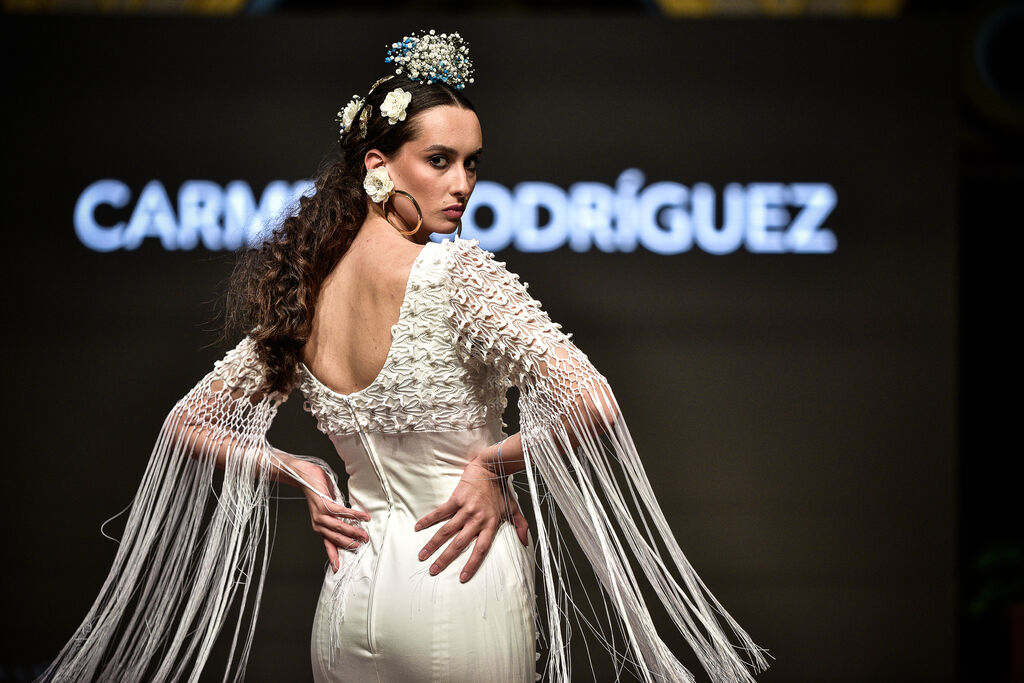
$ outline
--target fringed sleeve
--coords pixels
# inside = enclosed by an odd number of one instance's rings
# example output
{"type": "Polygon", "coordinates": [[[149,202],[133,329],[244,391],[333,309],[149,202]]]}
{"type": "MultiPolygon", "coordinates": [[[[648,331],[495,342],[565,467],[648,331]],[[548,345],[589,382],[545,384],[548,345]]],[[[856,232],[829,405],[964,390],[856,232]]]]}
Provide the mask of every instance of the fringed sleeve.
{"type": "Polygon", "coordinates": [[[646,681],[693,681],[693,677],[659,637],[641,592],[641,578],[645,579],[714,682],[748,682],[767,665],[764,654],[708,590],[683,554],[656,499],[618,405],[607,382],[527,292],[527,286],[472,240],[457,240],[451,247],[452,310],[451,319],[461,356],[478,371],[499,372],[520,388],[520,427],[530,495],[537,522],[537,551],[547,607],[548,656],[544,673],[550,681],[571,681],[568,622],[593,631],[617,658],[632,665],[635,675],[646,681]],[[573,565],[561,533],[569,532],[586,557],[603,590],[604,609],[593,609],[597,595],[573,601],[570,584],[581,568],[573,565]],[[582,603],[589,603],[595,618],[583,614],[582,603]],[[612,627],[599,623],[606,612],[612,627]]]}
{"type": "MultiPolygon", "coordinates": [[[[223,680],[243,680],[269,557],[269,500],[275,467],[293,473],[266,440],[266,433],[286,395],[262,393],[265,370],[250,339],[246,338],[173,407],[163,425],[135,497],[112,568],[86,618],[40,680],[53,681],[173,681],[196,681],[231,610],[237,610],[237,622],[230,634],[230,652],[223,680]],[[223,481],[218,491],[213,478],[219,462],[223,469],[223,481]]],[[[329,467],[318,462],[333,480],[329,467]]]]}

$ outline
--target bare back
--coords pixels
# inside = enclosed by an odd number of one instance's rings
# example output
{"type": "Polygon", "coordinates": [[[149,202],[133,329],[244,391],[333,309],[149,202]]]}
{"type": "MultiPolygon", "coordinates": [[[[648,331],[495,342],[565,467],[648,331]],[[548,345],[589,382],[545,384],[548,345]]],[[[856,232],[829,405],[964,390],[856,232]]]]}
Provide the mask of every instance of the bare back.
{"type": "Polygon", "coordinates": [[[350,394],[367,388],[379,374],[387,358],[392,342],[391,329],[398,321],[408,279],[414,262],[422,247],[397,236],[377,234],[358,235],[349,249],[324,281],[317,302],[310,338],[303,350],[303,361],[312,373],[323,383],[336,392],[350,394]]]}

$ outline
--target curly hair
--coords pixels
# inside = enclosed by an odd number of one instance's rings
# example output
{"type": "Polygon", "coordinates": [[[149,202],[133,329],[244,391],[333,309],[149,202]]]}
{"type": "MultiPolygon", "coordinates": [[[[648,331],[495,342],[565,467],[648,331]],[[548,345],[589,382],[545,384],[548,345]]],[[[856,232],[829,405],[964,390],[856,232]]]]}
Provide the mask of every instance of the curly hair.
{"type": "Polygon", "coordinates": [[[240,255],[231,276],[226,299],[226,334],[244,331],[254,340],[258,354],[268,369],[266,391],[288,393],[293,386],[296,367],[311,330],[318,296],[324,280],[348,249],[367,216],[368,199],[363,187],[366,170],[364,163],[366,152],[375,149],[388,156],[419,134],[418,115],[432,107],[447,105],[475,111],[473,104],[460,92],[441,82],[426,84],[414,82],[404,75],[396,75],[374,85],[352,125],[341,136],[337,155],[331,154],[321,162],[315,181],[313,194],[300,196],[297,211],[283,220],[261,244],[246,248],[240,255]],[[392,125],[378,112],[387,93],[399,87],[414,95],[406,110],[406,120],[392,125]],[[369,107],[365,139],[361,132],[360,115],[369,107]]]}

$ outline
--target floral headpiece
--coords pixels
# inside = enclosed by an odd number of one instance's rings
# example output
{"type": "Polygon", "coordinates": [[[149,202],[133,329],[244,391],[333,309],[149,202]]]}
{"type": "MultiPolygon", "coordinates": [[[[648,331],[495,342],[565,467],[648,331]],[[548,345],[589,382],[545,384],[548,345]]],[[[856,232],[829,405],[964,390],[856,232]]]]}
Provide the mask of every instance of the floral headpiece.
{"type": "Polygon", "coordinates": [[[437,81],[443,82],[456,89],[464,89],[466,83],[474,83],[474,68],[468,54],[468,46],[458,32],[437,34],[434,29],[403,38],[401,42],[392,43],[384,62],[398,64],[395,74],[402,74],[404,69],[410,79],[419,82],[425,79],[427,84],[437,81]]]}
{"type": "MultiPolygon", "coordinates": [[[[474,68],[469,56],[468,45],[457,32],[437,34],[433,29],[404,37],[401,42],[392,43],[387,52],[384,62],[398,65],[395,74],[405,74],[413,82],[431,84],[439,81],[459,90],[464,89],[466,84],[474,82],[474,68]]],[[[351,129],[358,117],[362,137],[366,138],[369,119],[372,114],[372,106],[367,105],[365,97],[354,95],[344,108],[337,113],[341,136],[351,129]]],[[[406,119],[406,111],[413,94],[397,87],[387,94],[380,108],[381,115],[386,117],[390,126],[406,119]]],[[[370,94],[379,85],[393,76],[388,76],[375,82],[370,89],[370,94]]]]}

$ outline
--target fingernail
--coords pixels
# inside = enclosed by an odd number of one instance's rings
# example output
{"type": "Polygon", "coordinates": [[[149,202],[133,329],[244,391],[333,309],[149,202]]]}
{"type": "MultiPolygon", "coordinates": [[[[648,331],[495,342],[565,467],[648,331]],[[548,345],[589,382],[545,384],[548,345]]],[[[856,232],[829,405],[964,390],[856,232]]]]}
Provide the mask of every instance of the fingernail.
{"type": "Polygon", "coordinates": [[[467,581],[469,579],[469,575],[468,572],[463,571],[460,576],[460,580],[463,582],[467,581]]]}
{"type": "Polygon", "coordinates": [[[440,569],[438,565],[434,564],[430,567],[429,574],[434,575],[440,571],[440,569]]]}
{"type": "Polygon", "coordinates": [[[421,530],[421,525],[418,523],[414,526],[414,530],[417,531],[421,530]]]}
{"type": "Polygon", "coordinates": [[[421,550],[419,554],[418,553],[418,558],[421,562],[427,558],[428,554],[426,550],[421,550]]]}

